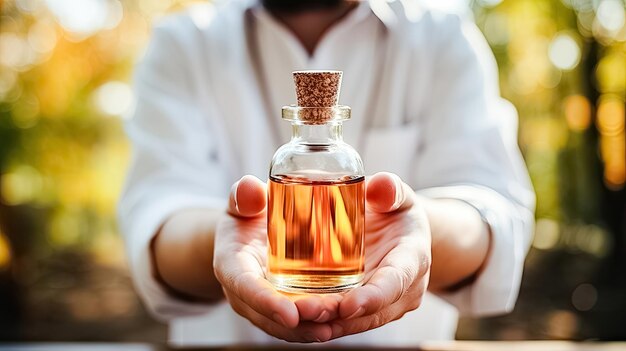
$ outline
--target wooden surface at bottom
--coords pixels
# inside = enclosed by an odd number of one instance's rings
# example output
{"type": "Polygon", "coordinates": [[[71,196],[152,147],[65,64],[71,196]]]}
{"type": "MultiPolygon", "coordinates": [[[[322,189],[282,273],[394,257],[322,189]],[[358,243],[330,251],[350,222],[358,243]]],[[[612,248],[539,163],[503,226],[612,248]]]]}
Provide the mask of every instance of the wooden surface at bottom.
{"type": "Polygon", "coordinates": [[[595,342],[583,343],[560,341],[453,341],[451,342],[426,342],[417,350],[432,351],[499,351],[590,351],[626,351],[626,342],[610,343],[595,342]]]}
{"type": "Polygon", "coordinates": [[[358,346],[346,348],[328,348],[321,345],[303,345],[295,344],[291,347],[284,348],[266,347],[239,347],[217,348],[170,348],[166,346],[137,343],[10,343],[0,344],[0,351],[168,351],[181,350],[194,351],[229,350],[236,351],[297,350],[322,349],[326,351],[343,350],[376,351],[380,350],[415,351],[626,351],[626,342],[586,342],[582,343],[562,341],[451,341],[449,342],[424,342],[420,347],[410,348],[393,348],[358,346]]]}

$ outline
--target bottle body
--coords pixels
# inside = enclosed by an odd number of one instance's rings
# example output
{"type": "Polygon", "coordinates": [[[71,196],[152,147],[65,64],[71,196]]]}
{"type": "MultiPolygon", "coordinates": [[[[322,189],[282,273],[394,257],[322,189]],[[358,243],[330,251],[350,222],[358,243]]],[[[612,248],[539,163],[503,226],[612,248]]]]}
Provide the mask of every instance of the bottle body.
{"type": "Polygon", "coordinates": [[[363,279],[364,263],[365,187],[362,162],[357,152],[341,139],[341,121],[320,125],[306,125],[295,122],[292,140],[277,151],[271,163],[268,196],[268,279],[280,290],[291,292],[309,292],[318,293],[343,291],[359,285],[363,279]]]}

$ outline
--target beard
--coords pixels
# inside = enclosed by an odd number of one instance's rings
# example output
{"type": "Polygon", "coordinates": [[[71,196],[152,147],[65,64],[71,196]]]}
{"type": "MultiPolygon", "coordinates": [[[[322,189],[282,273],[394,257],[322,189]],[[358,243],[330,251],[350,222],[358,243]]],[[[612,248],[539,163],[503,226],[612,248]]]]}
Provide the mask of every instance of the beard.
{"type": "Polygon", "coordinates": [[[337,7],[342,4],[346,0],[261,0],[262,4],[267,10],[279,12],[294,13],[316,10],[332,9],[337,7]]]}

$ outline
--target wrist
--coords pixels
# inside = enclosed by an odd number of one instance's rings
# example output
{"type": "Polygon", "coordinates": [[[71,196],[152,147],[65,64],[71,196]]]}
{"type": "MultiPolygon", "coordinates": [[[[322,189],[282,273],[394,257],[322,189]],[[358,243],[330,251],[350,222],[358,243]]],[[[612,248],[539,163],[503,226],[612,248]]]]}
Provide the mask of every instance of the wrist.
{"type": "Polygon", "coordinates": [[[219,216],[217,211],[202,209],[190,209],[172,215],[163,225],[152,241],[151,249],[152,253],[155,278],[171,293],[176,296],[188,300],[212,300],[221,298],[221,287],[215,278],[213,270],[213,241],[216,223],[219,216]]]}
{"type": "Polygon", "coordinates": [[[455,199],[439,199],[425,198],[422,202],[431,227],[433,260],[430,289],[436,291],[448,291],[455,290],[469,284],[475,279],[487,260],[491,238],[489,227],[476,208],[461,200],[455,199]]]}
{"type": "Polygon", "coordinates": [[[437,208],[440,206],[437,202],[440,200],[433,199],[419,194],[417,194],[419,202],[427,219],[430,230],[431,240],[431,246],[434,257],[435,253],[441,245],[441,236],[436,224],[439,220],[439,213],[441,211],[437,208]]]}

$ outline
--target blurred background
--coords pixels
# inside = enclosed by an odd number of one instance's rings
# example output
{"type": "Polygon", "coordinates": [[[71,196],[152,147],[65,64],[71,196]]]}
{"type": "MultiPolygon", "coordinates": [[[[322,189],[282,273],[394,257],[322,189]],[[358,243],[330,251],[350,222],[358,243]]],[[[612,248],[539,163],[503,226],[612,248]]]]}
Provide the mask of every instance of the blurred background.
{"type": "MultiPolygon", "coordinates": [[[[130,148],[121,129],[134,101],[129,83],[134,62],[141,56],[153,22],[198,0],[0,0],[0,341],[135,341],[164,342],[167,328],[148,317],[133,290],[125,263],[124,247],[115,222],[115,204],[123,182],[130,148]]],[[[519,138],[538,196],[536,234],[528,257],[519,301],[514,313],[500,318],[462,319],[457,336],[463,339],[525,339],[626,340],[626,222],[624,105],[626,82],[626,33],[624,0],[431,0],[438,5],[471,14],[491,45],[499,64],[502,94],[517,106],[520,117],[519,138]]]]}

